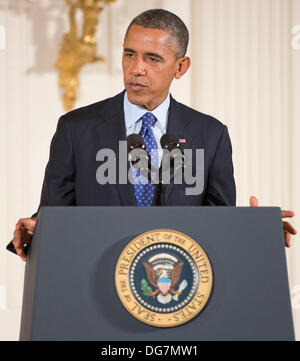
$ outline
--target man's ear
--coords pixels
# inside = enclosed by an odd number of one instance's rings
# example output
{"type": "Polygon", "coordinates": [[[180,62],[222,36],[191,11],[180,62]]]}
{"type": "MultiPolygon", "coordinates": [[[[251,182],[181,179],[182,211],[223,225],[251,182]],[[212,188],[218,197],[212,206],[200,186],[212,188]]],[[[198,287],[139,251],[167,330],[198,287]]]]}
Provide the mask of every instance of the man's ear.
{"type": "Polygon", "coordinates": [[[179,79],[187,72],[191,65],[191,59],[189,57],[186,57],[178,59],[178,69],[176,73],[175,74],[175,79],[179,79]]]}

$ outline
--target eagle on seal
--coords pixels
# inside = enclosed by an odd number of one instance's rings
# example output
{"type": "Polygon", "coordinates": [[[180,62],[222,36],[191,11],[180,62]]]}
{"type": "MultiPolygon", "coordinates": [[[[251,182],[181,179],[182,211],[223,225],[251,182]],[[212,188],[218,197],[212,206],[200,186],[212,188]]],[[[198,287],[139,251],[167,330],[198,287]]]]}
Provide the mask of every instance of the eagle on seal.
{"type": "Polygon", "coordinates": [[[183,263],[181,262],[174,266],[173,270],[168,270],[161,268],[156,271],[147,263],[143,263],[146,271],[147,277],[152,286],[153,286],[157,289],[149,293],[148,296],[155,296],[160,294],[164,297],[168,295],[180,295],[181,293],[179,290],[175,292],[174,288],[180,279],[183,263]]]}

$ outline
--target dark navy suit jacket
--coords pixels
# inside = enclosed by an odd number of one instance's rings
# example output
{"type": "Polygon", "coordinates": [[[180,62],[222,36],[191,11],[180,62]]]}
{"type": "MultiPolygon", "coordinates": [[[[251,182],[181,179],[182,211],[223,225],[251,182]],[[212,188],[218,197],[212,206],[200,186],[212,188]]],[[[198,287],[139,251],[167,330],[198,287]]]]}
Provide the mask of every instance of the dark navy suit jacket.
{"type": "MultiPolygon", "coordinates": [[[[56,132],[51,143],[49,160],[46,169],[39,208],[43,206],[136,206],[134,187],[130,182],[126,184],[113,184],[99,185],[96,179],[96,172],[101,163],[96,160],[96,154],[100,149],[107,148],[114,150],[118,165],[119,159],[119,140],[126,141],[126,132],[123,108],[124,91],[114,97],[72,111],[60,117],[56,132]]],[[[236,200],[236,193],[232,160],[232,149],[227,127],[213,117],[194,110],[176,101],[171,96],[167,132],[187,141],[181,147],[188,149],[204,149],[204,191],[198,195],[185,195],[186,184],[177,185],[171,184],[166,187],[165,194],[165,206],[204,206],[208,205],[225,206],[235,206],[236,200]]],[[[193,154],[193,167],[195,167],[195,154],[193,154]]]]}

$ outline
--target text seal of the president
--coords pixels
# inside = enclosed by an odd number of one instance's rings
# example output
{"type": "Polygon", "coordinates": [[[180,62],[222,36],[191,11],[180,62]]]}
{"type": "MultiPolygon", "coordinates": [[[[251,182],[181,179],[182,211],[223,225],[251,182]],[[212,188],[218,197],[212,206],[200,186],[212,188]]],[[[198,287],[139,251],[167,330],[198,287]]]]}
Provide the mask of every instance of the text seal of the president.
{"type": "Polygon", "coordinates": [[[174,327],[188,322],[200,313],[208,302],[211,293],[213,282],[213,271],[208,257],[198,242],[185,234],[171,229],[158,229],[145,232],[131,240],[121,253],[116,266],[115,275],[115,282],[118,295],[123,305],[130,314],[140,321],[155,327],[174,327]]]}

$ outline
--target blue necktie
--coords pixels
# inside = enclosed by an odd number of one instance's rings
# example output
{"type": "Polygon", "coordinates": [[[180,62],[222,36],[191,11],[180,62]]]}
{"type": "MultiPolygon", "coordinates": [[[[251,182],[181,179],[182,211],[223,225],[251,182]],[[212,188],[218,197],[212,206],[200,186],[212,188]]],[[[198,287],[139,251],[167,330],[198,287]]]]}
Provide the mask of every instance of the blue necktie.
{"type": "MultiPolygon", "coordinates": [[[[151,113],[147,112],[141,119],[143,121],[141,130],[140,134],[144,141],[148,154],[151,155],[151,150],[154,149],[157,151],[152,153],[151,162],[156,167],[158,166],[157,145],[151,128],[156,120],[155,116],[151,113]]],[[[143,181],[137,179],[137,175],[140,179],[142,177],[137,170],[134,174],[135,180],[135,185],[134,185],[137,204],[139,206],[152,206],[155,190],[155,185],[150,182],[152,181],[145,182],[145,178],[143,181]]]]}

